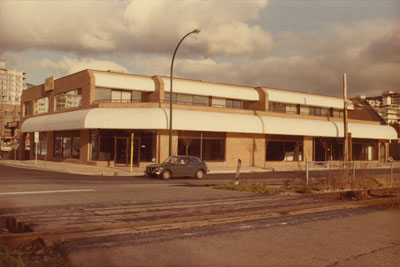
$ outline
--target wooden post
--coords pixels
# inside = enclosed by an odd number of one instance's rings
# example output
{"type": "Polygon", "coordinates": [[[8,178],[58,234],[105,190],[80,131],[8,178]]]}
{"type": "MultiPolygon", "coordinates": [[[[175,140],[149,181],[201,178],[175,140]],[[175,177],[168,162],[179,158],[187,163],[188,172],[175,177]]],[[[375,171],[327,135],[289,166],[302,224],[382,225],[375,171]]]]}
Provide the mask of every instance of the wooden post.
{"type": "Polygon", "coordinates": [[[235,185],[238,185],[239,184],[239,180],[241,165],[241,159],[238,159],[237,168],[236,174],[235,177],[235,185]]]}
{"type": "Polygon", "coordinates": [[[309,183],[309,171],[308,160],[307,158],[305,162],[306,166],[305,165],[306,169],[306,184],[308,187],[309,183]]]}

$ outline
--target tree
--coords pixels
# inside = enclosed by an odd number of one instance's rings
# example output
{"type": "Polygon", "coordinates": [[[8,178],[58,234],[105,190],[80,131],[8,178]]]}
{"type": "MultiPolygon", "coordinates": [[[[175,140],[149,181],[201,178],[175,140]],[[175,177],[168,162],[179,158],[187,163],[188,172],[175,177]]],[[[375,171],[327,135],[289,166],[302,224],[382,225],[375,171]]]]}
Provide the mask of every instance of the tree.
{"type": "Polygon", "coordinates": [[[188,156],[188,149],[191,144],[192,143],[195,136],[196,136],[196,132],[192,131],[179,131],[179,136],[180,140],[183,144],[185,146],[186,156],[188,156]]]}

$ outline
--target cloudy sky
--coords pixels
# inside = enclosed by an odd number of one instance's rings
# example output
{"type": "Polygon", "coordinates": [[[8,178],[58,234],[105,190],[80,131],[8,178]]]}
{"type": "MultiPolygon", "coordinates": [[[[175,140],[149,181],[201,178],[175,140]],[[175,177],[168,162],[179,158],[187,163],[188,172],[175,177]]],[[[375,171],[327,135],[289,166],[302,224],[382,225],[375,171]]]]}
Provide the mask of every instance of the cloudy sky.
{"type": "Polygon", "coordinates": [[[256,87],[260,86],[340,96],[342,92],[342,73],[347,72],[349,95],[375,95],[384,90],[400,90],[400,0],[394,0],[131,0],[100,0],[96,1],[74,0],[65,1],[51,0],[0,0],[0,59],[5,60],[7,66],[21,68],[27,71],[27,82],[40,85],[47,76],[61,77],[85,69],[120,70],[141,75],[169,75],[169,68],[174,48],[181,37],[196,28],[200,28],[202,32],[190,36],[182,43],[175,62],[174,73],[180,77],[256,87]]]}

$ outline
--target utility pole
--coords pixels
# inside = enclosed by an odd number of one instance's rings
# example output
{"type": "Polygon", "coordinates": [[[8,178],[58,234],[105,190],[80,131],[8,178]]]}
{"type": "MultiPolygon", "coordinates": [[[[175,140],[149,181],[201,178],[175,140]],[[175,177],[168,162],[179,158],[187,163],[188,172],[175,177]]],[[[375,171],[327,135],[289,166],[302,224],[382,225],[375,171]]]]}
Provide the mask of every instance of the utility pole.
{"type": "Polygon", "coordinates": [[[343,155],[344,159],[344,163],[346,163],[349,159],[348,150],[349,152],[348,145],[349,145],[348,140],[348,127],[347,108],[347,75],[345,72],[343,75],[343,98],[344,104],[343,113],[344,133],[344,151],[343,155]]]}

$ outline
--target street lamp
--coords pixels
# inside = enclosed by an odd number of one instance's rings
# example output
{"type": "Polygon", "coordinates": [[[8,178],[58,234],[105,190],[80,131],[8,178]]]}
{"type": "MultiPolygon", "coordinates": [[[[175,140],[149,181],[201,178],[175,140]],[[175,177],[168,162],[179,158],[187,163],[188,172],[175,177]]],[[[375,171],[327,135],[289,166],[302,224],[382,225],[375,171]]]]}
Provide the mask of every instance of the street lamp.
{"type": "Polygon", "coordinates": [[[173,67],[175,56],[180,45],[185,38],[191,34],[196,33],[196,34],[200,32],[200,29],[196,29],[188,33],[180,40],[175,49],[172,59],[170,70],[170,116],[169,135],[169,156],[173,155],[172,154],[172,110],[173,88],[173,67]]]}

